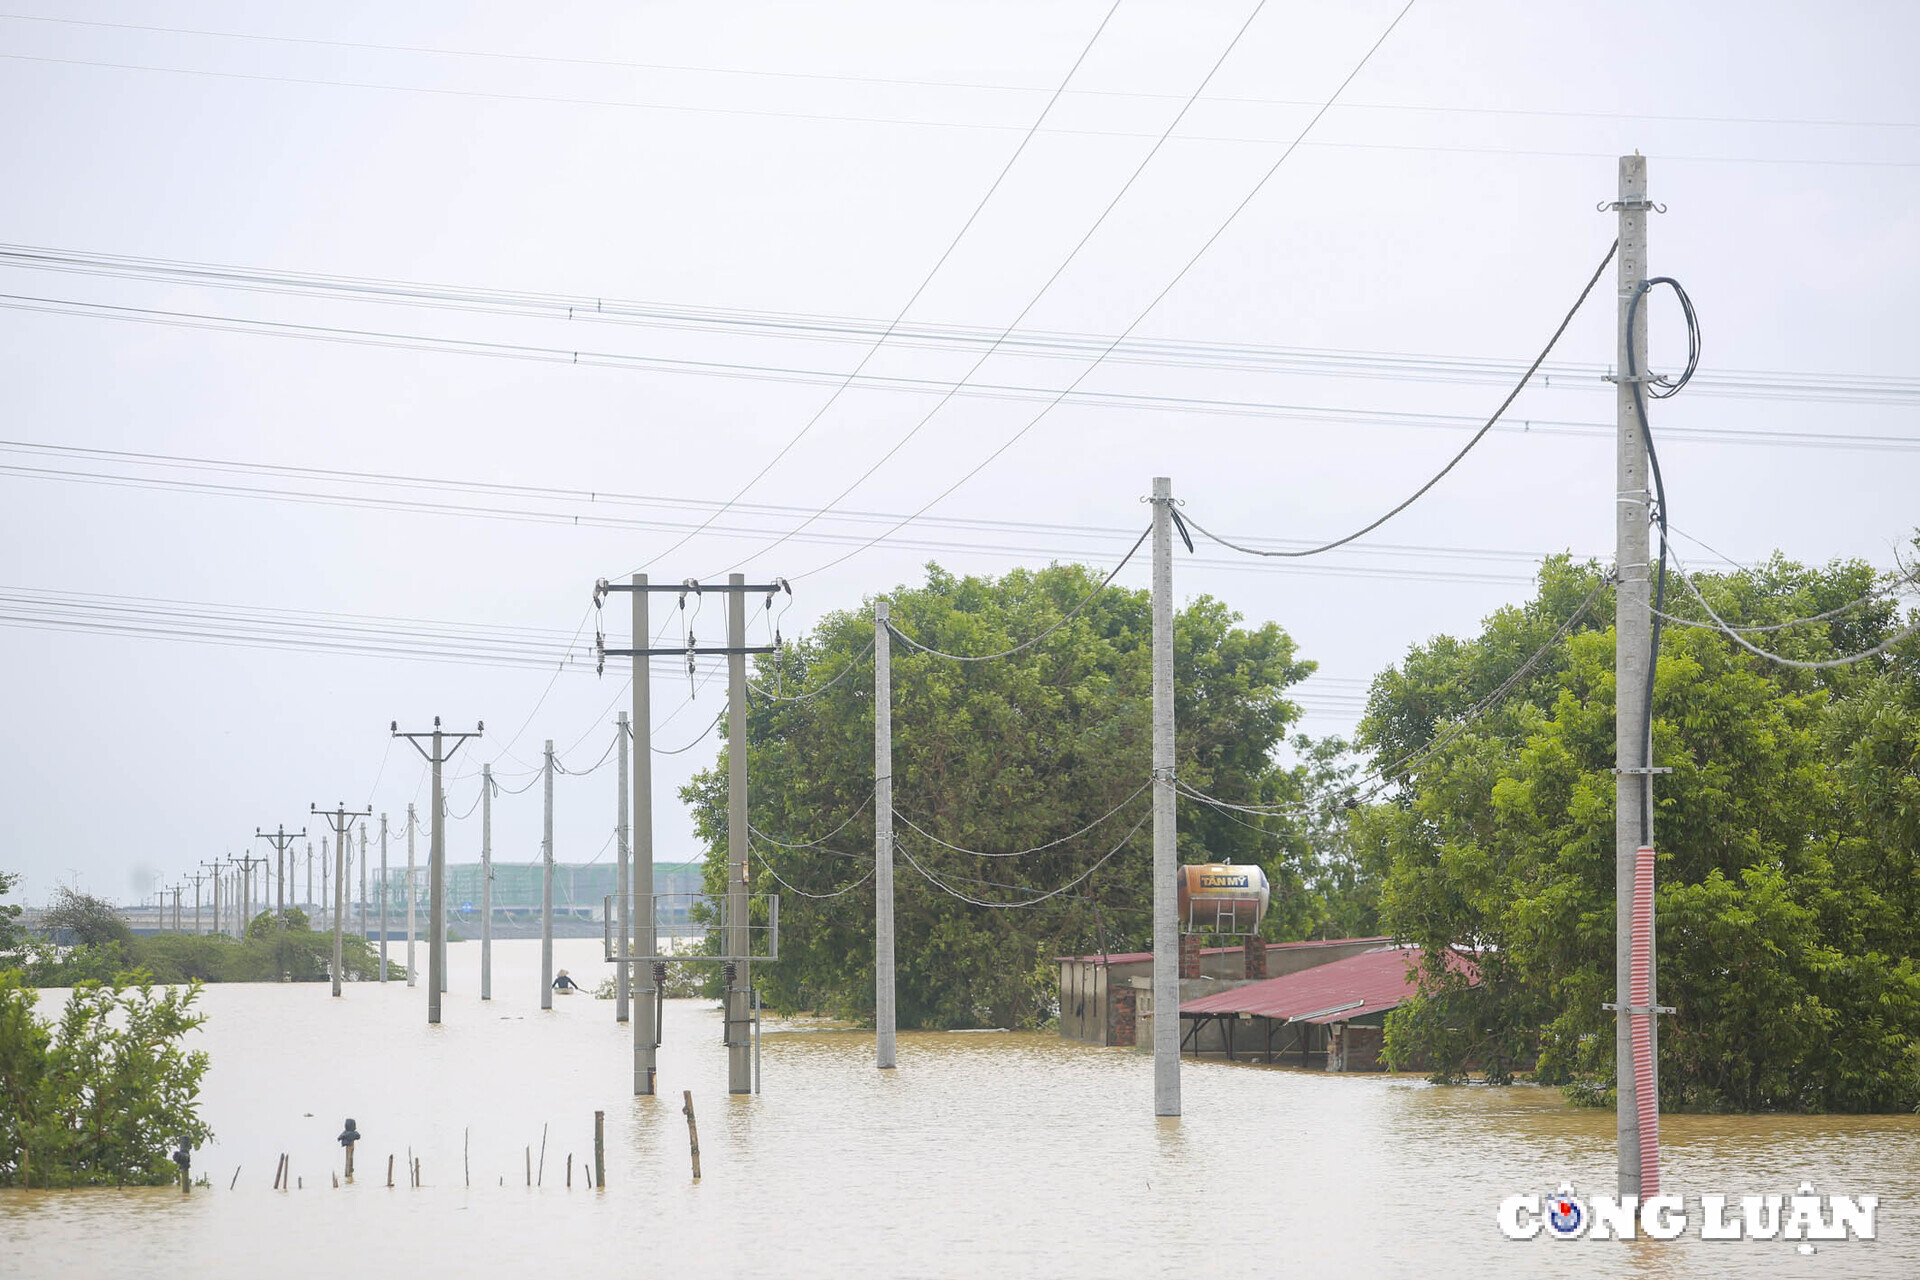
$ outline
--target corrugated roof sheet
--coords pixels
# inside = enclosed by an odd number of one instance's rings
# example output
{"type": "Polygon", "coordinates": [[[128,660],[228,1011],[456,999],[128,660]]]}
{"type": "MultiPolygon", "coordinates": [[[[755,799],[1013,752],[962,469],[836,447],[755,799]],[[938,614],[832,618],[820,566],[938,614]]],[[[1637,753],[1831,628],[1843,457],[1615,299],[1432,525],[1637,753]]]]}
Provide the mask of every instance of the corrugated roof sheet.
{"type": "MultiPolygon", "coordinates": [[[[1392,941],[1388,936],[1378,937],[1329,939],[1267,944],[1268,952],[1350,945],[1361,942],[1384,944],[1392,941]]],[[[1153,960],[1152,951],[1134,952],[1072,956],[1055,956],[1056,963],[1072,961],[1094,963],[1122,964],[1153,960]]],[[[1240,946],[1203,948],[1201,954],[1205,956],[1240,953],[1245,949],[1240,946]]]]}
{"type": "MultiPolygon", "coordinates": [[[[1417,991],[1417,980],[1409,976],[1409,966],[1420,962],[1421,948],[1410,946],[1387,946],[1355,956],[1187,1001],[1181,1005],[1181,1014],[1247,1014],[1276,1019],[1324,1023],[1343,1021],[1396,1008],[1417,991]]],[[[1453,952],[1449,965],[1467,975],[1472,985],[1478,985],[1478,970],[1471,959],[1453,952]]]]}

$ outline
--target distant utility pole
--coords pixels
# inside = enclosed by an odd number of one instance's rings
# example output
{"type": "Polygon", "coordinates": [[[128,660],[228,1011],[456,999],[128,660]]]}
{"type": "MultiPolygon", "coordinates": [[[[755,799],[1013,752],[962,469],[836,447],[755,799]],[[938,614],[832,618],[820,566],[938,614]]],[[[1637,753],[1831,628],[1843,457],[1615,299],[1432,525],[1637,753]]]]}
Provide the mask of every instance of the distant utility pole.
{"type": "Polygon", "coordinates": [[[313,878],[313,868],[314,862],[312,841],[308,840],[306,850],[306,890],[304,902],[306,912],[311,920],[315,913],[316,902],[314,897],[313,878]]]}
{"type": "Polygon", "coordinates": [[[354,819],[371,816],[371,810],[349,812],[341,801],[333,812],[323,811],[310,804],[310,813],[326,819],[335,836],[335,873],[334,880],[332,970],[332,996],[339,997],[342,993],[343,939],[347,877],[345,860],[348,856],[354,819]]]}
{"type": "Polygon", "coordinates": [[[1646,157],[1636,154],[1619,158],[1619,199],[1610,206],[1618,213],[1618,319],[1616,362],[1617,467],[1616,471],[1616,1002],[1616,1097],[1618,1194],[1645,1197],[1658,1193],[1657,1003],[1654,982],[1651,907],[1654,868],[1651,731],[1649,694],[1652,637],[1649,525],[1652,517],[1647,444],[1639,414],[1636,381],[1647,382],[1647,311],[1633,304],[1646,289],[1649,209],[1646,157]],[[1645,901],[1645,922],[1634,919],[1637,898],[1645,901]]]}
{"type": "Polygon", "coordinates": [[[409,802],[407,816],[407,986],[415,987],[417,971],[415,953],[415,944],[417,932],[417,880],[415,850],[416,815],[414,805],[409,802]]]}
{"type": "Polygon", "coordinates": [[[491,1001],[492,903],[491,824],[491,804],[494,786],[490,771],[490,764],[482,764],[482,813],[481,958],[480,997],[482,1001],[491,1001]]]}
{"type": "Polygon", "coordinates": [[[380,842],[381,864],[378,886],[379,896],[380,947],[379,954],[379,982],[386,983],[388,976],[388,953],[387,949],[389,880],[388,873],[388,815],[381,813],[381,838],[380,842]]]}
{"type": "Polygon", "coordinates": [[[367,854],[367,843],[366,826],[363,822],[360,829],[359,870],[359,921],[363,945],[368,935],[367,854]]]}
{"type": "Polygon", "coordinates": [[[244,937],[254,914],[254,870],[256,866],[264,867],[266,859],[262,856],[248,855],[238,860],[242,868],[244,888],[240,937],[244,937]]]}
{"type": "Polygon", "coordinates": [[[292,840],[307,838],[305,829],[295,833],[286,832],[282,823],[274,833],[265,833],[256,827],[256,840],[267,840],[276,850],[276,884],[277,888],[276,907],[276,924],[284,923],[285,907],[285,878],[288,859],[287,852],[292,840]]]}
{"type": "MultiPolygon", "coordinates": [[[[222,874],[220,859],[209,861],[202,860],[199,865],[207,869],[205,875],[212,885],[212,897],[211,908],[212,918],[210,933],[215,934],[222,932],[221,900],[222,896],[221,889],[222,874]]],[[[198,902],[198,891],[195,900],[198,902]]]]}
{"type": "Polygon", "coordinates": [[[545,741],[543,759],[543,781],[544,793],[542,859],[542,972],[541,1009],[552,1009],[553,951],[553,807],[554,753],[552,739],[545,741]]]}
{"type": "Polygon", "coordinates": [[[319,900],[319,923],[326,928],[326,914],[330,900],[328,863],[329,859],[329,848],[326,838],[321,837],[320,860],[321,889],[319,900]]]}
{"type": "Polygon", "coordinates": [[[443,766],[467,739],[480,736],[485,730],[482,721],[472,733],[451,733],[443,731],[436,715],[432,731],[401,733],[395,721],[390,726],[393,736],[405,738],[428,760],[432,769],[432,811],[435,816],[429,851],[430,969],[428,1023],[433,1026],[441,1021],[441,995],[445,987],[445,940],[446,926],[445,877],[445,797],[443,783],[443,766]],[[422,746],[421,739],[430,740],[431,749],[422,746]]]}
{"type": "Polygon", "coordinates": [[[893,856],[890,631],[890,604],[883,598],[875,601],[874,627],[875,914],[876,1066],[883,1070],[896,1068],[896,974],[894,938],[894,869],[893,856]]]}
{"type": "Polygon", "coordinates": [[[1179,942],[1177,912],[1177,834],[1174,787],[1175,752],[1172,569],[1172,493],[1170,477],[1154,477],[1152,497],[1151,682],[1153,883],[1153,988],[1154,1100],[1156,1116],[1181,1115],[1179,942]]]}
{"type": "Polygon", "coordinates": [[[692,579],[680,584],[651,584],[645,575],[635,574],[627,585],[598,580],[593,599],[597,608],[610,592],[633,593],[633,649],[607,649],[603,635],[596,638],[597,657],[622,656],[634,658],[632,730],[635,736],[635,900],[640,906],[640,946],[633,962],[648,965],[639,1003],[643,1011],[634,1020],[636,1051],[636,1092],[653,1093],[658,1035],[655,1025],[651,960],[657,949],[653,903],[651,806],[649,673],[646,660],[655,654],[679,656],[726,655],[729,662],[729,818],[728,924],[725,950],[738,958],[727,986],[724,1005],[730,1093],[752,1092],[752,1050],[749,1030],[751,978],[748,952],[747,815],[746,655],[779,652],[780,642],[752,648],[745,645],[745,597],[764,593],[769,604],[778,593],[792,590],[783,578],[766,584],[748,584],[740,573],[731,575],[725,587],[706,586],[692,579]],[[686,595],[725,592],[729,598],[728,644],[721,646],[686,646],[651,648],[646,595],[657,592],[677,593],[683,606],[686,595]]]}
{"type": "Polygon", "coordinates": [[[619,774],[617,788],[616,842],[617,852],[616,894],[618,917],[618,936],[616,942],[616,1022],[629,1021],[629,974],[632,904],[629,878],[628,777],[628,714],[622,710],[618,713],[616,730],[619,774]]]}
{"type": "Polygon", "coordinates": [[[202,932],[201,909],[201,886],[206,874],[202,872],[196,872],[190,877],[193,881],[195,892],[194,931],[195,936],[199,936],[202,932]]]}

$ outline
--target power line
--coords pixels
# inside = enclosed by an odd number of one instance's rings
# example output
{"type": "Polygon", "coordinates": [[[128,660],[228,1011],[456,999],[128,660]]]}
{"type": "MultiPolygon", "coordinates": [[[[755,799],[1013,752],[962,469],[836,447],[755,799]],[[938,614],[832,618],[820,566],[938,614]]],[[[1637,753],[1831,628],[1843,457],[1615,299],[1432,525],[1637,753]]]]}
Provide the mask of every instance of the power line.
{"type": "MultiPolygon", "coordinates": [[[[1079,239],[993,343],[984,350],[956,385],[943,394],[928,412],[873,463],[821,509],[822,513],[836,506],[875,473],[921,432],[957,393],[958,385],[965,385],[1000,349],[1006,336],[1011,335],[1053,287],[1139,180],[1205,89],[1226,62],[1264,8],[1267,0],[1255,0],[1252,9],[1189,97],[1079,239]]],[[[819,518],[817,514],[802,521],[796,528],[760,548],[754,555],[765,555],[819,518]]],[[[865,548],[860,548],[820,568],[830,567],[865,548]]],[[[981,468],[977,467],[956,483],[955,488],[981,468]]],[[[1004,445],[986,460],[990,461],[1008,446],[1004,445]]],[[[818,569],[794,576],[803,578],[818,569]]],[[[739,565],[752,556],[734,562],[739,565]]]]}
{"type": "MultiPolygon", "coordinates": [[[[950,324],[880,319],[688,305],[281,270],[0,243],[0,264],[22,269],[341,301],[813,342],[859,343],[871,349],[879,340],[896,349],[950,350],[991,345],[1000,331],[950,324]]],[[[1230,369],[1344,378],[1472,384],[1505,384],[1526,367],[1512,360],[1130,337],[1105,362],[1191,369],[1230,369]]],[[[1768,370],[1725,370],[1695,380],[1695,390],[1733,398],[1832,401],[1869,404],[1910,403],[1920,398],[1920,379],[1768,370]]],[[[1001,338],[1001,350],[1040,359],[1079,360],[1098,351],[1105,338],[1098,334],[1017,329],[1001,338]]],[[[1540,386],[1606,390],[1612,367],[1594,362],[1553,362],[1540,366],[1540,386]]],[[[857,368],[848,375],[826,370],[805,371],[822,381],[886,387],[857,368]]]]}
{"type": "Polygon", "coordinates": [[[871,789],[841,822],[825,835],[816,839],[802,842],[783,840],[770,835],[756,826],[750,828],[751,834],[770,844],[789,850],[813,849],[826,844],[853,822],[873,799],[874,791],[871,789]]]}
{"type": "MultiPolygon", "coordinates": [[[[1047,94],[1045,86],[1011,85],[946,79],[886,77],[658,63],[326,39],[102,21],[38,15],[0,14],[1,20],[276,44],[582,67],[900,87],[958,89],[997,93],[1047,94]]],[[[1785,126],[1913,129],[1920,124],[1910,121],[1796,118],[1471,107],[1422,104],[1347,102],[1340,109],[1478,115],[1785,126]]],[[[1314,108],[1318,102],[1256,96],[1214,96],[1201,99],[1207,102],[1314,108]]],[[[1139,90],[1072,89],[1070,95],[1151,100],[1175,100],[1181,95],[1139,90]]]]}
{"type": "Polygon", "coordinates": [[[822,893],[811,892],[799,889],[786,880],[774,867],[771,861],[762,856],[758,864],[759,868],[773,877],[783,888],[800,897],[817,900],[826,900],[838,898],[859,888],[872,878],[876,869],[871,865],[860,878],[838,890],[822,893]]]}
{"type": "Polygon", "coordinates": [[[1340,538],[1303,550],[1260,550],[1235,544],[1211,532],[1190,516],[1182,518],[1213,540],[1249,555],[1288,558],[1313,556],[1337,549],[1377,529],[1411,506],[1438,484],[1477,446],[1501,419],[1560,339],[1600,279],[1619,246],[1615,241],[1539,355],[1487,421],[1443,467],[1404,500],[1370,523],[1340,538]]]}
{"type": "Polygon", "coordinates": [[[1033,847],[1009,851],[982,851],[953,844],[933,834],[917,824],[896,807],[895,817],[923,837],[951,851],[984,858],[1017,858],[1052,849],[1075,840],[1100,826],[1119,813],[1151,787],[1151,782],[1144,784],[1113,807],[1075,832],[1033,847]]]}
{"type": "MultiPolygon", "coordinates": [[[[801,427],[734,495],[733,502],[743,497],[804,438],[856,380],[935,279],[1014,168],[1073,76],[1077,73],[1122,2],[1114,0],[1058,86],[969,215],[887,327],[868,348],[856,366],[834,388],[830,396],[801,427]]],[[[652,565],[699,534],[731,505],[730,501],[699,527],[631,572],[637,572],[652,565]]]]}
{"type": "MultiPolygon", "coordinates": [[[[853,124],[982,132],[1014,132],[1022,126],[997,122],[698,105],[484,90],[233,71],[2,52],[0,59],[50,66],[79,67],[198,78],[238,83],[277,84],[371,91],[453,99],[521,102],[549,105],[818,123],[853,124]]],[[[1582,159],[1605,158],[1607,152],[1451,145],[1322,141],[1306,145],[1333,150],[1387,150],[1439,154],[1473,154],[1582,159]]],[[[1920,162],[1819,156],[1747,156],[1664,154],[1666,162],[1817,166],[1906,169],[1920,167],[1920,162]]],[[[1281,140],[1267,136],[1181,135],[1179,141],[1246,146],[1271,145],[1281,140]]],[[[1129,130],[1064,128],[1045,131],[1053,135],[1100,138],[1137,138],[1152,136],[1129,130]]]]}
{"type": "Polygon", "coordinates": [[[1011,656],[1032,647],[1066,625],[1110,585],[1118,574],[1133,557],[1152,531],[1150,526],[1107,575],[1078,604],[1047,628],[1026,640],[996,653],[981,655],[955,655],[936,650],[903,633],[888,620],[885,624],[888,631],[913,648],[930,655],[954,661],[967,662],[989,661],[1011,656]]]}
{"type": "Polygon", "coordinates": [[[823,684],[802,694],[783,696],[749,680],[747,686],[751,694],[759,696],[763,701],[779,704],[793,704],[809,701],[822,695],[845,679],[873,649],[875,641],[870,639],[862,649],[850,657],[839,673],[823,684]]]}
{"type": "Polygon", "coordinates": [[[1677,574],[1720,632],[1741,648],[1756,656],[1786,667],[1811,670],[1833,669],[1852,665],[1886,653],[1892,646],[1920,631],[1920,622],[1916,622],[1894,633],[1867,650],[1827,660],[1806,660],[1794,659],[1759,648],[1723,620],[1712,608],[1676,554],[1668,552],[1677,574]]]}
{"type": "MultiPolygon", "coordinates": [[[[1028,433],[1099,367],[1103,359],[1135,330],[1181,282],[1259,194],[1344,91],[1359,74],[1412,8],[1416,0],[1407,0],[1407,4],[1401,8],[1379,37],[1342,81],[1327,101],[1212,233],[1172,277],[1136,315],[1113,341],[1099,354],[1064,388],[1052,398],[1021,428],[972,468],[923,505],[912,515],[893,528],[877,536],[865,546],[846,553],[824,564],[793,576],[796,580],[838,565],[890,536],[957,490],[1004,453],[1028,433]]],[[[1015,326],[1026,315],[1025,311],[1016,319],[1015,326]]],[[[1221,62],[1225,61],[1226,53],[1222,54],[1221,62]]],[[[1253,14],[1260,12],[1257,6],[1253,14]]],[[[1214,72],[1209,72],[1209,81],[1214,72]]],[[[1231,53],[1232,45],[1226,51],[1231,53]]]]}
{"type": "MultiPolygon", "coordinates": [[[[240,318],[157,308],[140,308],[25,295],[0,294],[0,309],[137,323],[193,330],[327,342],[337,345],[514,360],[536,363],[803,385],[828,384],[844,375],[831,372],[743,362],[700,361],[396,333],[344,326],[321,326],[240,318]]],[[[917,378],[865,376],[867,386],[901,393],[1039,402],[1148,411],[1329,422],[1357,422],[1425,429],[1474,430],[1481,420],[1469,416],[1134,393],[1083,391],[1077,379],[1064,391],[1032,386],[917,378]]],[[[1667,428],[1667,438],[1725,443],[1912,451],[1920,448],[1920,439],[1830,432],[1667,428]]],[[[1614,430],[1603,423],[1529,416],[1520,427],[1503,429],[1514,433],[1601,438],[1614,430]]]]}
{"type": "Polygon", "coordinates": [[[1150,811],[1141,817],[1116,845],[1078,876],[1057,888],[1043,892],[1014,885],[1004,886],[1038,894],[1031,899],[1013,902],[988,900],[974,897],[952,887],[946,880],[961,880],[965,877],[951,876],[944,879],[931,872],[914,856],[909,848],[896,840],[894,845],[924,879],[947,894],[974,905],[992,908],[1030,908],[1059,896],[1085,882],[1097,870],[1121,851],[1151,816],[1150,811]]]}

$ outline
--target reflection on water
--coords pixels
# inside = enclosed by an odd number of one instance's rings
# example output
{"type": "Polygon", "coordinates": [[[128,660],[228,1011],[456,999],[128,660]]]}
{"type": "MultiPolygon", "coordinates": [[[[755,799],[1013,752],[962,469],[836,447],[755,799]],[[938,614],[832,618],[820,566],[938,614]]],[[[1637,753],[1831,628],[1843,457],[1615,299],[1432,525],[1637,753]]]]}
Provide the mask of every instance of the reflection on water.
{"type": "MultiPolygon", "coordinates": [[[[703,1001],[669,1002],[658,1099],[631,1098],[631,1037],[608,1003],[577,995],[538,1009],[538,942],[496,943],[495,1002],[477,1002],[477,944],[455,944],[443,1026],[424,1025],[425,987],[353,985],[336,1001],[324,985],[209,987],[207,1115],[219,1139],[195,1160],[215,1189],[0,1193],[0,1276],[448,1275],[527,1278],[560,1267],[641,1274],[822,1276],[1409,1275],[1920,1275],[1920,1117],[1665,1117],[1665,1185],[1687,1193],[1817,1190],[1881,1195],[1879,1241],[1825,1244],[1810,1258],[1782,1242],[1505,1242],[1493,1222],[1498,1200],[1517,1191],[1612,1187],[1613,1115],[1570,1109],[1550,1090],[1434,1089],[1413,1081],[1209,1063],[1184,1069],[1185,1116],[1155,1121],[1148,1058],[1029,1034],[902,1034],[898,1072],[875,1071],[870,1034],[814,1030],[769,1031],[761,1097],[729,1098],[717,1010],[703,1001]],[[362,1133],[356,1186],[332,1189],[340,1121],[353,1115],[362,1133]],[[607,1111],[608,1189],[585,1190],[595,1109],[607,1111]],[[680,1090],[694,1091],[705,1178],[692,1184],[680,1090]],[[388,1154],[401,1169],[409,1151],[421,1158],[423,1189],[384,1186],[388,1154]],[[305,1188],[284,1194],[269,1190],[282,1151],[305,1188]],[[544,1186],[525,1186],[528,1153],[538,1165],[545,1130],[544,1186]]],[[[597,941],[560,941],[557,960],[591,983],[600,970],[597,941]]]]}

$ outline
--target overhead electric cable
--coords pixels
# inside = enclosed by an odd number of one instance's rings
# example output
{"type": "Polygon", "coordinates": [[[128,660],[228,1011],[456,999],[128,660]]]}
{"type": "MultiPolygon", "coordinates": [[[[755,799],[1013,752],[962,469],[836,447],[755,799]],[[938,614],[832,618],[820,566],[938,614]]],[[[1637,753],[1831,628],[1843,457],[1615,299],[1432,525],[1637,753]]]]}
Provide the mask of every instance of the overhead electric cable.
{"type": "MultiPolygon", "coordinates": [[[[1295,151],[1306,136],[1318,123],[1346,88],[1367,64],[1412,8],[1416,0],[1407,0],[1407,4],[1401,8],[1376,41],[1343,80],[1326,102],[1314,115],[1307,124],[1259,179],[1208,238],[1201,245],[1186,262],[1120,333],[1064,388],[1047,401],[1039,411],[1021,428],[972,468],[924,504],[915,512],[897,525],[877,536],[864,546],[844,554],[828,562],[793,576],[794,580],[837,566],[895,533],[957,490],[1004,453],[1042,421],[1045,417],[1099,367],[1103,359],[1129,337],[1188,274],[1201,259],[1226,232],[1295,151]]],[[[1246,29],[1244,25],[1241,29],[1208,76],[1201,84],[1202,89],[1211,79],[1246,29]]],[[[1124,195],[1146,164],[1159,149],[1160,143],[1156,143],[1154,148],[1120,193],[1124,195]]],[[[1261,0],[1246,22],[1249,26],[1266,0],[1261,0]]],[[[1026,314],[1024,310],[1009,329],[1014,329],[1026,314]]],[[[1181,110],[1181,117],[1193,103],[1191,98],[1181,110]]],[[[944,396],[935,409],[947,402],[944,396]]],[[[1040,299],[1038,293],[1033,301],[1040,299]]],[[[1115,196],[1115,204],[1120,196],[1115,196]]],[[[1076,245],[1075,253],[1079,252],[1076,245]]],[[[1089,239],[1092,231],[1088,232],[1089,239]]],[[[1106,216],[1103,212],[1102,219],[1106,216]]]]}
{"type": "MultiPolygon", "coordinates": [[[[1150,812],[1143,815],[1115,846],[1079,875],[1057,888],[1043,892],[1037,890],[1023,890],[1039,895],[1030,899],[1013,902],[986,900],[963,893],[929,870],[915,857],[907,846],[896,841],[894,845],[925,880],[951,896],[978,906],[993,908],[1026,908],[1035,906],[1054,898],[1083,883],[1124,848],[1151,816],[1150,812]]],[[[964,878],[955,876],[947,879],[958,880],[964,878]]]]}
{"type": "Polygon", "coordinates": [[[750,824],[750,833],[768,843],[784,849],[793,850],[816,848],[833,839],[863,812],[874,796],[875,791],[871,788],[845,819],[825,835],[813,840],[800,842],[779,839],[750,824]]]}
{"type": "Polygon", "coordinates": [[[872,651],[875,641],[870,639],[867,644],[849,658],[839,673],[821,685],[804,693],[795,695],[780,695],[749,680],[747,684],[750,694],[759,696],[763,701],[779,704],[791,704],[809,701],[824,694],[843,680],[856,669],[862,660],[872,651]]]}
{"type": "Polygon", "coordinates": [[[1895,645],[1920,631],[1920,622],[1916,622],[1895,632],[1867,650],[1828,660],[1800,660],[1767,651],[1752,644],[1735,628],[1726,623],[1712,607],[1686,570],[1676,553],[1670,553],[1676,573],[1712,621],[1715,629],[1751,654],[1786,667],[1813,670],[1832,669],[1852,665],[1885,653],[1895,645]]]}
{"type": "Polygon", "coordinates": [[[1143,785],[1106,812],[1072,833],[1033,847],[1008,851],[984,851],[953,844],[935,835],[911,820],[897,805],[893,816],[921,836],[948,850],[972,856],[987,858],[1011,858],[1022,857],[1056,848],[1079,838],[1113,818],[1152,786],[1150,782],[1143,785]]]}
{"type": "Polygon", "coordinates": [[[631,572],[637,572],[655,563],[696,536],[750,490],[801,441],[858,378],[941,271],[1026,150],[1032,140],[1120,6],[1123,0],[1114,0],[1056,89],[964,222],[888,326],[871,345],[854,368],[838,384],[827,399],[806,422],[735,494],[733,499],[699,527],[631,572]]]}
{"type": "Polygon", "coordinates": [[[1183,514],[1184,521],[1216,542],[1249,555],[1277,558],[1297,558],[1323,554],[1355,541],[1380,527],[1411,506],[1438,484],[1478,445],[1500,420],[1553,349],[1597,284],[1619,247],[1615,241],[1541,352],[1487,421],[1443,467],[1403,501],[1367,525],[1338,539],[1303,550],[1260,550],[1233,542],[1213,533],[1190,515],[1183,514]]]}
{"type": "Polygon", "coordinates": [[[1063,627],[1087,607],[1099,594],[1105,590],[1136,553],[1152,531],[1150,526],[1140,536],[1126,554],[1101,581],[1078,604],[1048,627],[1030,638],[1002,651],[983,655],[959,655],[946,653],[928,646],[903,632],[890,619],[885,624],[889,633],[913,648],[933,656],[953,661],[968,662],[989,661],[1011,656],[1032,647],[1063,627]]]}
{"type": "Polygon", "coordinates": [[[799,889],[786,880],[773,866],[771,861],[763,857],[757,863],[757,867],[772,876],[775,881],[788,891],[800,897],[816,900],[826,900],[840,897],[866,884],[874,876],[876,868],[871,865],[858,879],[838,890],[822,893],[811,892],[799,889]]]}

